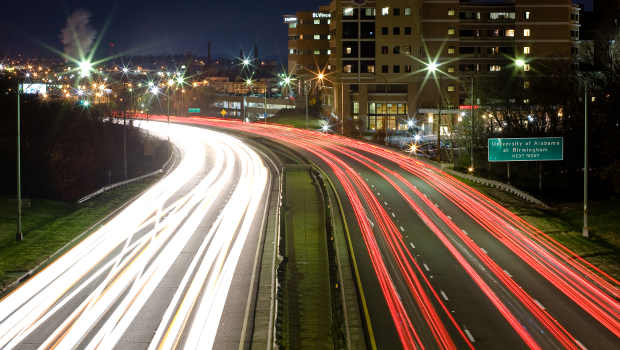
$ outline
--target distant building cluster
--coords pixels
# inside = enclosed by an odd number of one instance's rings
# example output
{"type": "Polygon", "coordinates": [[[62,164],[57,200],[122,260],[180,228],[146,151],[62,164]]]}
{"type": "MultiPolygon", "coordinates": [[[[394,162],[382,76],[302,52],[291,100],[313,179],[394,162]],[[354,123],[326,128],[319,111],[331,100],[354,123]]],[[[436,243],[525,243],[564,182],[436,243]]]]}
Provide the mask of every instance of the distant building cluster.
{"type": "Polygon", "coordinates": [[[472,88],[472,80],[499,76],[499,72],[510,70],[522,78],[524,88],[528,87],[527,76],[540,64],[571,64],[579,53],[581,8],[570,0],[521,0],[487,3],[452,0],[335,0],[315,10],[282,16],[288,30],[288,70],[310,85],[318,74],[325,74],[328,81],[322,90],[326,112],[337,118],[342,118],[348,134],[357,128],[359,132],[408,130],[413,121],[422,132],[428,134],[458,122],[464,111],[475,110],[481,104],[472,88]]]}

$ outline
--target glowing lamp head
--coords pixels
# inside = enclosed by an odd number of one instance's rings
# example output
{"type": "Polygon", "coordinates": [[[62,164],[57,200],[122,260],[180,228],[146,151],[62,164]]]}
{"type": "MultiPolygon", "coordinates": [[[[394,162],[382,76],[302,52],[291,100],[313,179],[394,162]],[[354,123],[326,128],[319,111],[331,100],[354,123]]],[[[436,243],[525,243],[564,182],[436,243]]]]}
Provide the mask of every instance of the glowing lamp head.
{"type": "Polygon", "coordinates": [[[421,136],[419,135],[415,135],[414,138],[415,141],[418,142],[421,140],[421,136]]]}
{"type": "Polygon", "coordinates": [[[320,81],[322,81],[325,77],[323,73],[319,73],[317,76],[317,79],[320,81]]]}
{"type": "Polygon", "coordinates": [[[127,67],[123,67],[122,70],[122,72],[126,74],[127,72],[128,74],[129,69],[127,67]]]}
{"type": "Polygon", "coordinates": [[[414,124],[413,120],[408,120],[407,123],[408,127],[411,127],[409,128],[413,127],[414,124]]]}
{"type": "Polygon", "coordinates": [[[159,93],[159,88],[155,86],[152,86],[150,90],[151,94],[156,95],[160,94],[159,93]]]}
{"type": "Polygon", "coordinates": [[[151,81],[150,81],[147,83],[148,87],[153,87],[154,85],[155,84],[151,81]]]}
{"type": "Polygon", "coordinates": [[[84,61],[79,62],[78,68],[79,70],[80,76],[85,77],[90,75],[90,72],[92,69],[93,68],[92,63],[87,60],[82,60],[84,61]]]}
{"type": "Polygon", "coordinates": [[[168,80],[167,85],[170,86],[170,87],[174,85],[175,81],[173,79],[169,79],[171,80],[168,80]]]}
{"type": "Polygon", "coordinates": [[[436,71],[438,68],[438,66],[436,62],[430,62],[426,64],[426,66],[427,70],[432,73],[436,71]]]}
{"type": "Polygon", "coordinates": [[[251,79],[246,79],[246,80],[245,82],[247,86],[251,86],[253,82],[252,81],[251,79]]]}
{"type": "Polygon", "coordinates": [[[325,132],[329,131],[329,125],[323,125],[321,128],[322,131],[325,132]]]}
{"type": "Polygon", "coordinates": [[[81,102],[82,106],[87,107],[88,107],[90,103],[88,102],[90,101],[84,100],[82,101],[81,102]]]}
{"type": "Polygon", "coordinates": [[[176,79],[177,84],[181,85],[184,84],[184,78],[182,76],[178,76],[176,79]]]}
{"type": "Polygon", "coordinates": [[[525,61],[522,59],[516,59],[515,62],[516,66],[521,68],[525,66],[525,61]]]}

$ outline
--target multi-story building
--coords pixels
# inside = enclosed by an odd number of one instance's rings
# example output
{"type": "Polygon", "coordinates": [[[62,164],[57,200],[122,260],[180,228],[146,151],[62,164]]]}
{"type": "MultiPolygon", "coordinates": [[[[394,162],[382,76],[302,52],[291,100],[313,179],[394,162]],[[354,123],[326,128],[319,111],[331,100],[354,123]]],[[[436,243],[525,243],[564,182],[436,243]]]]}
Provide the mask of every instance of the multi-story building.
{"type": "Polygon", "coordinates": [[[329,26],[331,22],[331,14],[326,8],[322,7],[318,11],[312,12],[308,11],[298,12],[294,15],[284,15],[284,22],[288,27],[288,51],[289,49],[288,61],[289,73],[300,76],[313,72],[317,72],[326,68],[328,58],[331,53],[329,45],[331,38],[329,30],[329,26]]]}
{"type": "MultiPolygon", "coordinates": [[[[520,75],[527,75],[536,65],[570,61],[577,52],[579,36],[579,8],[569,0],[508,0],[503,3],[485,3],[454,0],[333,0],[327,9],[330,15],[328,38],[328,76],[332,86],[329,102],[333,115],[344,120],[345,133],[403,130],[408,129],[412,122],[426,133],[435,133],[439,125],[448,132],[450,126],[457,122],[463,109],[472,109],[485,102],[472,97],[472,82],[481,77],[492,77],[502,70],[521,70],[520,75]]],[[[289,57],[289,68],[304,59],[291,50],[289,57]]]]}

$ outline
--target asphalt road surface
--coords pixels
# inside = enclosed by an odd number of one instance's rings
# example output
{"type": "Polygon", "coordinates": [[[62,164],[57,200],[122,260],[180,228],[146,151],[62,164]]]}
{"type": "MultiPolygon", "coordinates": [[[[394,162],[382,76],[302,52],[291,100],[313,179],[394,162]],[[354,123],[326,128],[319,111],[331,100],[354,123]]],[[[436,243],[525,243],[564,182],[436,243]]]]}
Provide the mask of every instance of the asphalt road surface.
{"type": "Polygon", "coordinates": [[[260,135],[302,152],[331,176],[344,203],[365,297],[365,314],[370,320],[370,327],[378,349],[458,348],[507,349],[620,349],[620,325],[619,282],[577,256],[550,237],[509,212],[500,205],[433,166],[392,150],[337,136],[273,125],[255,124],[212,118],[174,118],[175,122],[190,123],[260,135]]]}
{"type": "Polygon", "coordinates": [[[149,132],[171,140],[179,151],[178,164],[173,170],[108,222],[0,301],[0,349],[114,349],[165,349],[176,348],[199,349],[238,349],[248,301],[255,254],[263,226],[271,175],[261,158],[239,139],[214,131],[188,126],[141,121],[141,126],[149,132]]]}

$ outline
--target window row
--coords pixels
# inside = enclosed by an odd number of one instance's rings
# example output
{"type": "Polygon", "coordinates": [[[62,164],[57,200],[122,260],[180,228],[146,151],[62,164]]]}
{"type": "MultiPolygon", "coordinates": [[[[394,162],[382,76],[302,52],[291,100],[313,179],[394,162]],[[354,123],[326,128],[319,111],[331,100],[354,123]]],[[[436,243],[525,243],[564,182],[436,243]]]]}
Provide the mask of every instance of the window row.
{"type": "Polygon", "coordinates": [[[331,55],[332,51],[329,49],[325,50],[313,49],[304,49],[306,50],[300,49],[296,49],[290,48],[289,51],[289,55],[331,55]]]}
{"type": "MultiPolygon", "coordinates": [[[[376,17],[377,10],[374,8],[359,8],[361,9],[350,7],[344,7],[342,14],[343,19],[372,19],[376,17]]],[[[402,16],[400,15],[408,16],[412,15],[412,8],[396,8],[384,7],[380,9],[381,16],[402,16]]]]}
{"type": "MultiPolygon", "coordinates": [[[[403,27],[403,34],[406,35],[412,35],[412,27],[406,26],[407,27],[403,27]]],[[[401,35],[401,27],[393,27],[392,30],[392,35],[401,35]]],[[[388,27],[382,27],[381,30],[381,34],[384,35],[389,35],[390,32],[388,27]]]]}
{"type": "Polygon", "coordinates": [[[331,40],[331,34],[313,34],[312,37],[306,36],[303,34],[299,34],[301,35],[289,35],[288,38],[289,41],[292,40],[331,40]]]}
{"type": "MultiPolygon", "coordinates": [[[[514,21],[518,18],[516,12],[512,11],[497,11],[485,13],[482,13],[478,11],[463,11],[459,13],[459,18],[463,20],[480,20],[500,22],[505,21],[514,21]]],[[[520,20],[528,21],[532,19],[532,11],[526,10],[522,12],[521,11],[520,20]]],[[[455,9],[448,9],[448,16],[455,16],[456,12],[455,9]]]]}
{"type": "MultiPolygon", "coordinates": [[[[515,37],[515,29],[499,29],[497,28],[495,29],[482,30],[478,29],[467,29],[459,30],[459,37],[463,38],[478,37],[515,37]]],[[[525,28],[523,31],[523,37],[531,37],[531,29],[525,28]]],[[[448,32],[451,33],[451,31],[448,32]]]]}
{"type": "MultiPolygon", "coordinates": [[[[395,54],[400,54],[401,52],[404,54],[411,55],[412,53],[412,46],[410,45],[406,45],[402,46],[393,46],[392,49],[392,53],[395,54]]],[[[382,46],[381,49],[381,54],[386,55],[390,53],[389,47],[387,46],[382,46]]]]}

